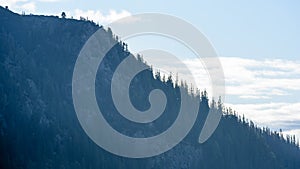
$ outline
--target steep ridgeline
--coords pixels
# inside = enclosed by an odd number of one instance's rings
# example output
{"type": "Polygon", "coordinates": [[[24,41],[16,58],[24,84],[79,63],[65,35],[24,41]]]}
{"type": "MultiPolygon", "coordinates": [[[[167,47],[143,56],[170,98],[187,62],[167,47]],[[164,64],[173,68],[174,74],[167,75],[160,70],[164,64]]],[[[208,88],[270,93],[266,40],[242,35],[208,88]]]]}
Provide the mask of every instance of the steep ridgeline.
{"type": "MultiPolygon", "coordinates": [[[[169,151],[155,157],[143,159],[133,159],[116,156],[104,150],[95,144],[85,133],[78,122],[72,101],[72,76],[75,62],[79,52],[85,42],[93,33],[99,29],[105,30],[92,22],[47,16],[21,16],[1,7],[0,12],[0,162],[0,168],[7,169],[23,168],[28,169],[53,168],[60,169],[138,168],[178,168],[229,169],[300,169],[300,151],[293,139],[284,139],[280,133],[271,132],[270,130],[257,128],[253,123],[238,117],[229,112],[225,112],[216,131],[210,139],[202,145],[196,142],[210,107],[205,92],[189,96],[201,100],[198,117],[196,123],[186,138],[179,144],[169,151]]],[[[152,89],[158,88],[164,91],[168,100],[166,109],[162,116],[152,123],[142,124],[131,122],[119,114],[114,106],[110,92],[110,84],[113,73],[118,65],[124,58],[129,57],[129,53],[122,44],[118,42],[109,52],[99,67],[96,82],[96,94],[99,105],[106,105],[101,107],[104,116],[114,129],[129,136],[138,137],[149,137],[162,132],[172,125],[177,116],[180,104],[179,86],[174,84],[171,79],[164,80],[158,73],[153,78],[153,73],[150,67],[136,76],[131,83],[130,94],[132,103],[137,109],[146,110],[150,107],[147,97],[152,89]]],[[[109,30],[110,39],[103,37],[102,44],[113,38],[109,30]]],[[[213,105],[217,110],[219,105],[213,105]]]]}

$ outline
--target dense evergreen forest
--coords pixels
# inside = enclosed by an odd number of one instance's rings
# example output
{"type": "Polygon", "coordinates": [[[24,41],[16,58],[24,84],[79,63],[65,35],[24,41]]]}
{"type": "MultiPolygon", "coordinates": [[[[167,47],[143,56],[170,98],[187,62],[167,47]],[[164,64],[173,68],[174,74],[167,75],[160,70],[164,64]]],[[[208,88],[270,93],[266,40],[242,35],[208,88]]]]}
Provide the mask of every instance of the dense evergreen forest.
{"type": "MultiPolygon", "coordinates": [[[[229,108],[224,108],[221,101],[209,100],[206,92],[194,89],[177,79],[173,81],[171,76],[165,77],[151,68],[140,73],[133,79],[130,90],[131,101],[137,109],[146,110],[150,106],[147,98],[150,91],[156,88],[162,89],[165,93],[168,100],[165,112],[155,122],[148,124],[133,123],[120,115],[113,104],[110,91],[110,83],[114,71],[124,58],[131,57],[126,44],[119,42],[111,49],[99,67],[96,82],[96,93],[103,93],[99,95],[96,94],[98,103],[106,106],[102,107],[104,116],[114,129],[129,136],[140,137],[147,137],[155,135],[167,129],[174,121],[177,116],[180,104],[180,88],[184,88],[191,96],[200,100],[199,114],[191,131],[182,142],[169,151],[155,157],[140,159],[133,159],[116,156],[104,150],[95,144],[85,133],[79,123],[73,106],[72,95],[72,76],[74,67],[78,54],[86,40],[97,30],[105,31],[108,36],[102,38],[102,43],[112,40],[119,40],[110,30],[106,30],[97,24],[84,18],[80,20],[68,19],[65,14],[61,17],[53,16],[20,15],[14,13],[7,9],[0,7],[0,168],[7,169],[28,169],[43,168],[68,169],[147,168],[178,168],[227,169],[300,169],[300,155],[299,144],[294,136],[284,137],[281,132],[272,131],[266,127],[262,128],[257,127],[253,122],[241,117],[229,108]],[[223,113],[219,126],[210,139],[203,144],[198,144],[198,138],[209,109],[214,109],[223,113]]],[[[136,62],[144,62],[140,56],[136,58],[136,62]]]]}

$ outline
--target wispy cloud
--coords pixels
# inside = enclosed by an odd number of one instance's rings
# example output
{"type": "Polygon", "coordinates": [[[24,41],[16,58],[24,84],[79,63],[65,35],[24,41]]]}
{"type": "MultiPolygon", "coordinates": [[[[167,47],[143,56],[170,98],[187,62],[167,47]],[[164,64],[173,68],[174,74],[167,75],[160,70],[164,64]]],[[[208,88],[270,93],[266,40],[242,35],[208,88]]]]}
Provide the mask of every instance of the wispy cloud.
{"type": "Polygon", "coordinates": [[[35,2],[27,2],[29,3],[25,3],[19,6],[18,7],[26,12],[35,12],[36,8],[35,2]]]}
{"type": "MultiPolygon", "coordinates": [[[[131,16],[131,13],[126,10],[117,11],[117,10],[112,9],[108,11],[108,13],[98,10],[87,10],[76,9],[69,11],[65,11],[67,15],[67,17],[71,17],[71,16],[76,19],[80,19],[80,17],[84,17],[85,19],[92,20],[97,23],[97,22],[102,25],[105,25],[122,18],[129,16],[131,16]]],[[[43,3],[52,3],[61,1],[63,0],[0,0],[0,4],[3,6],[7,6],[14,11],[22,12],[23,11],[27,13],[32,13],[36,12],[36,3],[40,2],[43,3]]],[[[52,15],[49,13],[39,12],[39,14],[50,15],[52,15]]]]}
{"type": "Polygon", "coordinates": [[[289,130],[282,132],[286,135],[290,135],[290,136],[294,135],[298,137],[296,138],[300,138],[300,129],[292,129],[294,130],[289,130]]]}
{"type": "Polygon", "coordinates": [[[278,130],[282,129],[284,134],[295,135],[299,138],[300,138],[300,103],[278,102],[276,103],[272,103],[250,104],[232,104],[228,103],[224,105],[227,106],[231,107],[236,110],[237,110],[240,115],[243,114],[249,119],[253,121],[261,127],[266,126],[267,126],[273,130],[280,131],[278,130]]]}
{"type": "Polygon", "coordinates": [[[18,3],[21,2],[26,2],[29,0],[0,0],[0,4],[4,6],[7,6],[12,7],[18,3]]]}
{"type": "MultiPolygon", "coordinates": [[[[225,76],[226,88],[226,95],[231,96],[236,96],[242,99],[270,99],[275,96],[279,96],[290,95],[292,91],[300,91],[300,62],[285,60],[276,59],[274,60],[258,60],[234,57],[219,57],[222,64],[225,76]]],[[[203,67],[199,59],[185,60],[184,62],[191,70],[194,74],[194,76],[200,88],[210,88],[204,85],[211,85],[206,83],[208,74],[206,72],[207,68],[203,67]]]]}
{"type": "MultiPolygon", "coordinates": [[[[235,96],[241,99],[270,99],[276,96],[286,96],[291,94],[291,91],[300,91],[300,62],[298,63],[294,61],[275,59],[276,60],[258,60],[235,57],[220,57],[220,59],[225,77],[226,96],[235,96]]],[[[197,85],[201,89],[206,89],[211,90],[210,78],[207,70],[214,68],[206,68],[202,63],[200,59],[186,59],[182,61],[189,69],[192,73],[197,85]]],[[[158,58],[145,56],[147,61],[151,64],[166,70],[179,73],[183,79],[187,80],[191,79],[186,71],[182,71],[178,63],[174,61],[170,62],[169,58],[162,57],[158,58]]],[[[203,58],[206,62],[210,62],[208,58],[203,58]]]]}
{"type": "Polygon", "coordinates": [[[37,1],[44,2],[58,2],[63,0],[39,0],[37,1]]]}
{"type": "Polygon", "coordinates": [[[34,1],[24,0],[0,0],[0,4],[4,6],[8,6],[9,8],[13,10],[20,11],[28,12],[30,13],[35,12],[36,8],[36,5],[34,1]]]}
{"type": "Polygon", "coordinates": [[[89,20],[93,20],[94,22],[98,22],[99,24],[104,25],[110,23],[114,21],[131,15],[131,13],[125,10],[123,10],[119,11],[119,12],[115,10],[111,10],[106,14],[99,10],[88,10],[84,11],[79,9],[77,9],[73,12],[70,12],[70,15],[73,15],[74,18],[78,19],[81,17],[88,18],[89,20]]]}
{"type": "MultiPolygon", "coordinates": [[[[254,59],[235,57],[220,57],[225,77],[226,98],[230,101],[225,100],[225,105],[230,107],[257,123],[260,126],[267,126],[274,130],[282,129],[286,132],[296,134],[299,139],[300,137],[300,105],[297,93],[300,93],[300,62],[290,60],[278,59],[254,59]]],[[[211,93],[211,86],[209,76],[206,70],[211,68],[205,68],[199,59],[187,59],[182,61],[185,65],[192,73],[197,85],[201,89],[207,89],[211,93]]],[[[152,65],[162,68],[167,71],[180,72],[182,78],[186,80],[191,79],[186,70],[181,69],[178,63],[169,58],[159,59],[164,57],[154,59],[146,56],[146,60],[149,60],[152,65]]]]}
{"type": "Polygon", "coordinates": [[[247,59],[232,57],[222,57],[221,60],[223,66],[226,79],[226,86],[228,95],[248,96],[253,96],[254,98],[261,97],[261,98],[271,96],[289,95],[290,93],[286,90],[300,90],[300,71],[300,64],[294,61],[282,60],[278,59],[274,60],[259,60],[247,59]]]}
{"type": "MultiPolygon", "coordinates": [[[[228,103],[224,105],[231,107],[232,107],[236,110],[241,114],[245,114],[247,118],[251,119],[257,123],[262,126],[268,126],[274,129],[278,129],[281,128],[286,129],[291,127],[287,127],[289,126],[293,126],[292,128],[296,127],[295,122],[296,124],[300,122],[300,113],[299,106],[300,108],[300,103],[278,102],[273,102],[271,103],[266,103],[244,104],[232,104],[228,103]]],[[[299,125],[298,127],[300,127],[300,123],[299,125]]]]}

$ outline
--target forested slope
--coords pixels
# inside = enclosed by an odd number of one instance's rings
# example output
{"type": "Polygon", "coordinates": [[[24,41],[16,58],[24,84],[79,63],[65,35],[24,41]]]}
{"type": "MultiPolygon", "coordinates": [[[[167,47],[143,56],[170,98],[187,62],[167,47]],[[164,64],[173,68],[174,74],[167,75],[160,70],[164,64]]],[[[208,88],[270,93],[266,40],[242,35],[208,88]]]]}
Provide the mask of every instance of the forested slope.
{"type": "MultiPolygon", "coordinates": [[[[199,114],[191,131],[183,141],[171,150],[155,157],[142,159],[132,159],[116,156],[97,146],[85,133],[79,123],[74,110],[72,98],[72,78],[74,66],[79,52],[85,42],[93,33],[99,29],[106,31],[110,38],[114,38],[111,34],[91,21],[82,21],[70,19],[63,19],[52,16],[19,15],[1,7],[0,12],[0,162],[0,168],[8,169],[21,168],[27,169],[44,168],[66,168],[75,169],[92,168],[188,168],[219,169],[300,169],[300,151],[293,138],[286,140],[280,133],[272,132],[268,128],[261,129],[257,127],[250,121],[236,115],[230,110],[224,110],[222,119],[216,131],[210,139],[202,145],[196,142],[210,107],[220,111],[221,103],[210,106],[206,92],[196,93],[190,96],[201,100],[199,114]]],[[[168,128],[173,122],[177,116],[180,104],[178,100],[180,84],[175,83],[168,77],[164,80],[159,73],[153,73],[150,67],[136,76],[132,83],[130,92],[132,104],[141,110],[146,110],[149,106],[147,99],[149,93],[152,89],[159,88],[165,92],[168,102],[164,114],[153,124],[137,124],[124,119],[117,111],[113,104],[110,92],[110,83],[114,70],[124,58],[130,57],[129,52],[124,48],[123,43],[119,43],[111,49],[100,66],[96,82],[96,93],[106,93],[97,96],[97,102],[101,103],[105,117],[116,130],[129,136],[142,137],[147,137],[155,135],[168,128]]],[[[106,43],[109,39],[103,37],[102,42],[106,43]]],[[[140,58],[135,62],[141,62],[140,58]]]]}

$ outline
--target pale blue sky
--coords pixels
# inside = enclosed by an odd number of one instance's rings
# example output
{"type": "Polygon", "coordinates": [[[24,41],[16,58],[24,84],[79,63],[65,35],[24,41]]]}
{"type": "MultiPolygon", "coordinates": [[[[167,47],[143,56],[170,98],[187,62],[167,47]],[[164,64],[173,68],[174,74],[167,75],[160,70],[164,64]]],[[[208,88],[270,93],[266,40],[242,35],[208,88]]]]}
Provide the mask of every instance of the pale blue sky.
{"type": "Polygon", "coordinates": [[[258,0],[245,1],[235,0],[228,0],[224,1],[220,0],[202,1],[187,1],[175,0],[169,1],[153,0],[149,1],[131,0],[124,1],[78,0],[74,1],[70,0],[41,0],[44,1],[58,1],[53,3],[45,2],[35,1],[36,8],[35,13],[58,13],[62,11],[72,11],[75,9],[101,11],[106,14],[110,9],[118,11],[126,10],[133,14],[148,12],[158,12],[173,15],[181,18],[191,23],[206,34],[213,43],[221,56],[232,56],[258,58],[280,58],[284,57],[294,59],[300,58],[300,52],[299,48],[300,40],[300,1],[258,0]]]}

